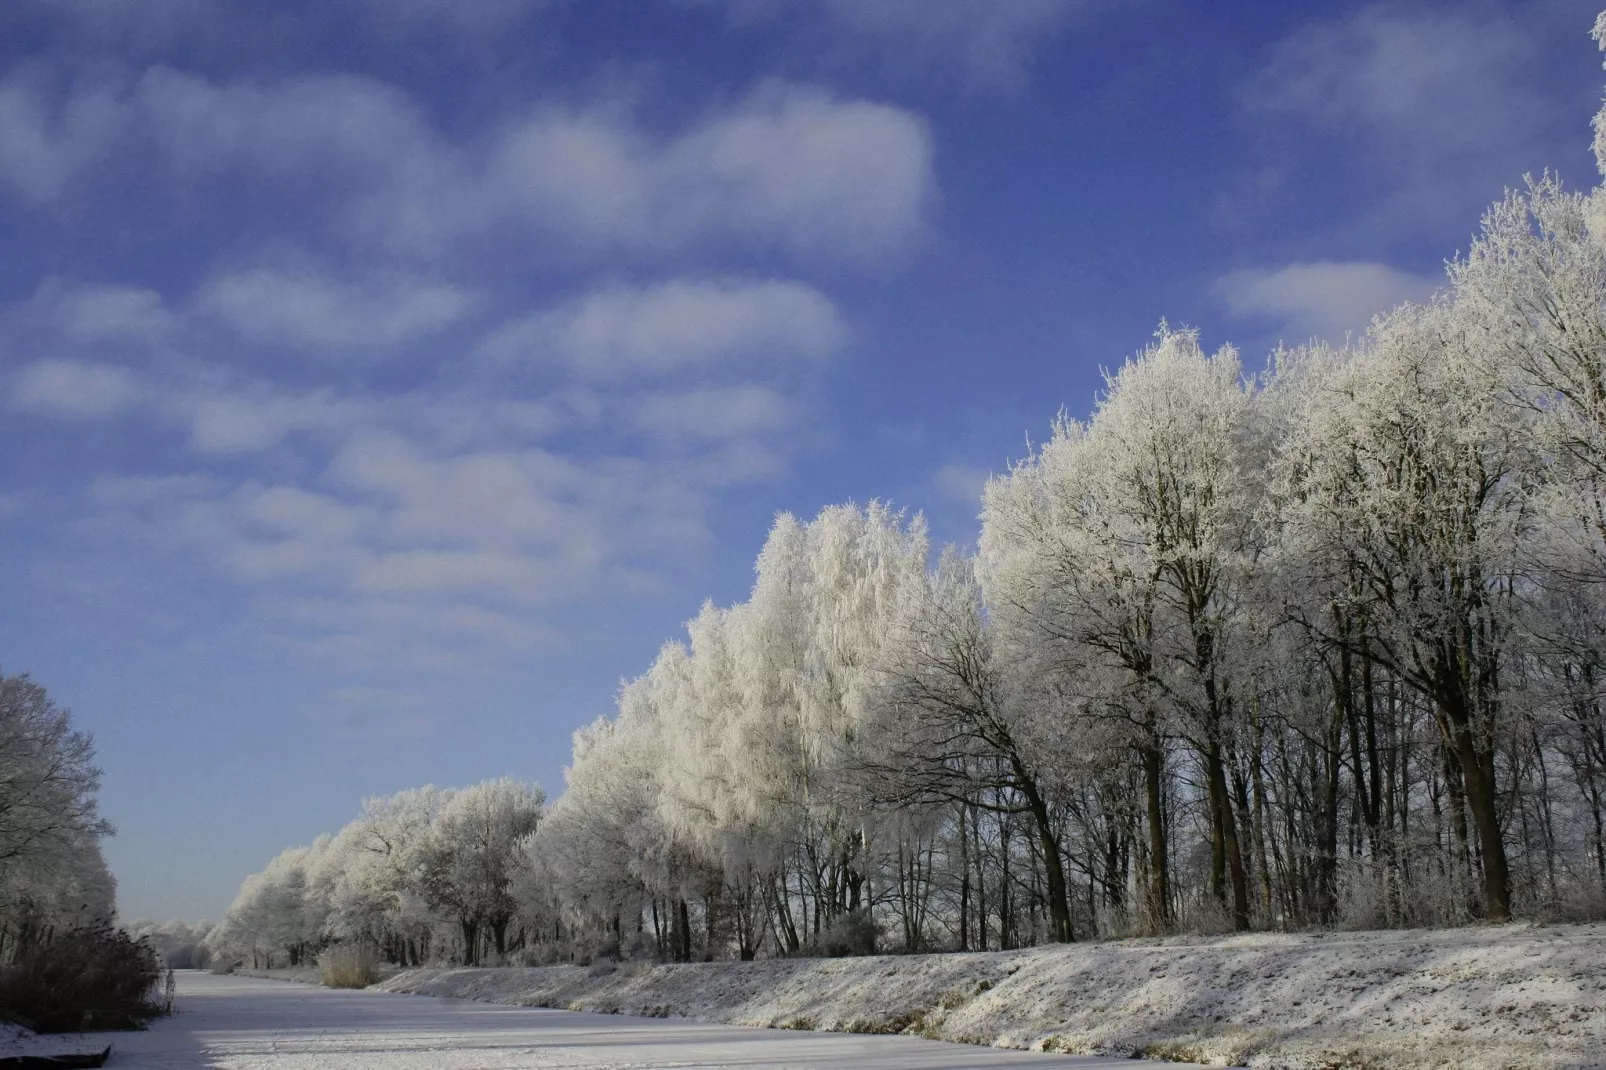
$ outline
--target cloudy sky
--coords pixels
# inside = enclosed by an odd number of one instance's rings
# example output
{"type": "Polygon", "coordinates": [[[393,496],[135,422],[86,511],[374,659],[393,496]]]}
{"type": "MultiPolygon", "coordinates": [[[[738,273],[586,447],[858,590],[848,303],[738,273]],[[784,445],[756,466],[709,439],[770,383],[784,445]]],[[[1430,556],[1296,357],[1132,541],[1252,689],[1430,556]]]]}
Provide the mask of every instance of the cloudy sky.
{"type": "Polygon", "coordinates": [[[981,481],[1044,434],[1058,408],[1085,414],[1106,368],[1144,344],[1163,317],[1241,346],[1253,366],[1279,338],[1341,337],[1396,300],[1425,295],[1501,189],[1549,166],[1575,187],[1593,183],[1588,126],[1603,85],[1585,2],[1199,5],[1101,0],[6,0],[0,20],[0,671],[31,673],[97,737],[124,914],[218,917],[243,877],[280,849],[343,825],[367,794],[513,774],[559,790],[571,730],[595,717],[705,598],[740,599],[773,513],[877,496],[928,514],[939,539],[972,540],[981,481]]]}

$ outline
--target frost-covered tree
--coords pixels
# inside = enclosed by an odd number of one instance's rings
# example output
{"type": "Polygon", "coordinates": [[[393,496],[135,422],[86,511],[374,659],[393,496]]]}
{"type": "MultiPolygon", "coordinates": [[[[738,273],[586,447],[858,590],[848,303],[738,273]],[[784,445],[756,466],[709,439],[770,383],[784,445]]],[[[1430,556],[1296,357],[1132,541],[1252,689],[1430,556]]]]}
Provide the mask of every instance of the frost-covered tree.
{"type": "MultiPolygon", "coordinates": [[[[1234,690],[1233,659],[1244,637],[1240,593],[1261,539],[1253,524],[1260,493],[1248,388],[1234,350],[1205,355],[1195,333],[1162,329],[1157,342],[1109,378],[1106,394],[1086,429],[1064,421],[1041,457],[1028,462],[990,490],[983,535],[991,602],[1007,609],[1015,644],[1027,662],[1051,664],[1064,679],[1102,668],[1115,690],[1100,696],[1078,683],[1079,699],[1120,712],[1148,766],[1151,857],[1157,883],[1165,880],[1165,852],[1154,788],[1163,748],[1154,700],[1162,691],[1171,707],[1173,730],[1188,741],[1201,768],[1209,816],[1212,886],[1240,929],[1250,924],[1247,870],[1228,778],[1228,755],[1242,698],[1234,690]]],[[[1151,909],[1164,916],[1165,896],[1150,888],[1151,909]]]]}
{"type": "Polygon", "coordinates": [[[290,848],[280,853],[260,872],[247,878],[221,923],[208,938],[208,944],[231,955],[250,958],[254,967],[272,968],[281,951],[284,963],[293,966],[304,964],[325,942],[326,912],[316,896],[309,894],[309,872],[330,842],[326,836],[311,846],[290,848]]]}
{"type": "Polygon", "coordinates": [[[112,919],[115,886],[102,858],[99,840],[113,830],[98,814],[99,771],[94,765],[93,744],[87,735],[73,730],[68,712],[55,705],[44,688],[25,675],[0,676],[0,958],[57,928],[112,919]]]}
{"type": "Polygon", "coordinates": [[[193,922],[177,919],[161,922],[149,918],[130,922],[126,927],[128,934],[136,940],[145,939],[156,952],[161,962],[170,968],[181,969],[205,968],[210,962],[210,949],[206,942],[209,934],[215,927],[213,923],[206,921],[193,922]]]}
{"type": "Polygon", "coordinates": [[[88,735],[72,730],[69,714],[51,701],[45,689],[26,676],[0,676],[0,866],[22,862],[60,848],[76,846],[82,837],[108,834],[110,827],[96,814],[100,771],[93,764],[93,745],[88,735]]]}
{"type": "Polygon", "coordinates": [[[507,778],[484,782],[447,795],[421,849],[421,876],[425,897],[434,907],[451,912],[461,929],[467,963],[477,963],[481,928],[487,929],[499,958],[507,951],[507,926],[518,910],[512,893],[517,869],[525,863],[524,842],[537,831],[545,796],[538,787],[507,778]]]}
{"type": "Polygon", "coordinates": [[[1304,477],[1307,491],[1291,513],[1290,538],[1302,541],[1306,572],[1333,602],[1326,620],[1305,620],[1320,637],[1385,668],[1428,699],[1454,757],[1482,859],[1485,911],[1492,920],[1509,919],[1511,904],[1496,768],[1498,744],[1511,712],[1519,640],[1516,632],[1523,588],[1523,545],[1534,521],[1528,503],[1534,466],[1531,434],[1523,413],[1498,397],[1500,354],[1451,297],[1425,307],[1401,309],[1378,326],[1368,351],[1355,361],[1308,428],[1321,442],[1304,477]]]}
{"type": "MultiPolygon", "coordinates": [[[[917,597],[909,599],[883,664],[882,714],[864,766],[873,778],[871,792],[903,809],[917,809],[943,801],[965,810],[1020,815],[1028,821],[1041,849],[1050,940],[1074,940],[1059,821],[1052,814],[1048,783],[1063,738],[1041,715],[1042,693],[1013,683],[995,648],[972,561],[946,549],[917,597]]],[[[961,877],[961,898],[968,899],[968,874],[961,877]]]]}
{"type": "Polygon", "coordinates": [[[331,933],[342,939],[368,939],[398,961],[416,964],[428,955],[434,921],[424,900],[422,872],[431,829],[436,820],[446,793],[432,786],[364,800],[361,816],[339,832],[324,864],[333,874],[331,933]]]}
{"type": "Polygon", "coordinates": [[[773,805],[753,779],[753,734],[762,730],[744,703],[741,659],[753,653],[743,640],[752,615],[746,605],[721,610],[709,602],[687,626],[689,647],[666,651],[678,671],[666,675],[664,694],[665,731],[660,735],[663,751],[659,813],[672,834],[705,862],[705,872],[717,875],[719,886],[708,901],[720,900],[740,957],[748,960],[756,955],[792,830],[784,811],[773,805]]]}
{"type": "MultiPolygon", "coordinates": [[[[1062,418],[1036,455],[986,487],[980,565],[994,626],[1020,681],[1036,681],[1044,732],[1084,737],[1077,727],[1112,726],[1138,757],[1143,768],[1148,852],[1145,908],[1155,929],[1166,929],[1171,913],[1169,849],[1163,800],[1169,726],[1155,638],[1160,577],[1144,542],[1118,507],[1086,426],[1062,418]]],[[[1062,741],[1055,749],[1062,753],[1073,747],[1062,741]]]]}
{"type": "Polygon", "coordinates": [[[518,894],[533,863],[528,847],[544,809],[541,789],[505,777],[455,792],[428,787],[365,800],[361,816],[334,835],[321,837],[310,846],[283,851],[264,870],[247,878],[227,913],[205,942],[215,954],[270,966],[276,960],[299,966],[332,942],[364,942],[397,962],[417,964],[454,946],[463,961],[476,962],[486,951],[507,952],[510,925],[520,912],[518,894]]]}
{"type": "Polygon", "coordinates": [[[862,910],[874,896],[875,827],[868,801],[843,772],[860,762],[860,740],[879,692],[880,675],[889,657],[886,644],[909,599],[923,584],[927,543],[923,518],[909,520],[880,502],[863,507],[848,505],[827,508],[807,525],[786,514],[778,517],[758,560],[752,597],[742,609],[738,671],[751,754],[744,793],[750,807],[777,809],[792,829],[793,869],[802,886],[801,919],[793,920],[789,893],[775,900],[788,944],[799,930],[816,933],[838,916],[862,910]]]}
{"type": "MultiPolygon", "coordinates": [[[[607,933],[606,943],[617,947],[626,917],[636,918],[644,908],[653,911],[657,932],[668,933],[671,908],[676,919],[681,919],[678,873],[658,807],[662,768],[659,745],[660,719],[650,674],[621,689],[617,719],[604,718],[575,733],[573,757],[566,773],[566,790],[543,823],[534,847],[556,890],[567,903],[575,926],[607,933]]],[[[689,925],[676,930],[677,957],[689,957],[689,925]]]]}

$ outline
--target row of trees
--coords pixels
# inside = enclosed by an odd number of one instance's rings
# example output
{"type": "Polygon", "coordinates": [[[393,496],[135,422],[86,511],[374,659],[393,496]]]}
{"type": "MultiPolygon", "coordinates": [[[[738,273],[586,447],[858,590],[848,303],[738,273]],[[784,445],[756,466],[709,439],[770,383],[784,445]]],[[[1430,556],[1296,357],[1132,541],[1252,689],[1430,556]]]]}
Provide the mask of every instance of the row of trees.
{"type": "Polygon", "coordinates": [[[525,945],[535,871],[529,849],[545,800],[539,788],[502,778],[457,791],[427,787],[366,800],[361,815],[335,835],[322,837],[310,846],[287,849],[244,883],[224,920],[205,938],[209,954],[264,967],[306,965],[318,951],[335,942],[360,942],[403,964],[448,957],[474,965],[488,953],[499,955],[525,945]]]}
{"type": "Polygon", "coordinates": [[[1061,417],[1047,442],[986,487],[976,552],[931,554],[923,523],[878,503],[829,507],[808,523],[780,515],[758,559],[751,597],[731,607],[706,606],[643,676],[622,688],[616,714],[577,732],[566,792],[543,816],[537,793],[505,783],[455,795],[427,790],[378,801],[340,837],[282,857],[247,885],[223,929],[291,949],[362,933],[406,960],[441,950],[448,930],[462,959],[577,940],[677,958],[866,949],[984,948],[1183,928],[1441,924],[1545,914],[1601,915],[1606,888],[1606,191],[1574,195],[1547,177],[1497,204],[1437,298],[1386,313],[1354,344],[1279,349],[1261,374],[1247,374],[1231,347],[1207,354],[1194,331],[1168,329],[1112,375],[1087,422],[1061,417]],[[448,810],[482,792],[496,792],[500,859],[470,898],[451,891],[448,810]]]}
{"type": "Polygon", "coordinates": [[[550,814],[545,841],[558,898],[591,919],[700,913],[707,947],[796,952],[858,909],[880,907],[897,944],[972,947],[1192,926],[1414,924],[1599,910],[1606,901],[1606,720],[1601,707],[1606,560],[1606,194],[1574,195],[1547,178],[1497,204],[1437,299],[1389,312],[1354,346],[1280,349],[1261,375],[1247,375],[1232,348],[1205,354],[1195,332],[1168,330],[1113,375],[1087,423],[1061,418],[1047,443],[986,487],[977,553],[946,551],[929,571],[924,527],[880,505],[830,507],[808,525],[782,515],[759,558],[752,598],[727,610],[708,605],[644,676],[623,689],[617,716],[579,734],[567,792],[550,814]]]}
{"type": "Polygon", "coordinates": [[[211,955],[207,940],[215,926],[207,921],[192,922],[176,919],[163,922],[152,919],[138,919],[126,924],[124,928],[130,938],[147,944],[161,964],[171,969],[204,969],[209,965],[211,955]]]}
{"type": "Polygon", "coordinates": [[[1440,301],[1394,311],[1357,348],[1280,351],[1264,376],[1246,377],[1231,349],[1205,355],[1193,333],[1168,331],[1114,375],[1090,422],[1060,421],[1044,447],[987,487],[978,553],[943,552],[933,569],[923,525],[878,503],[829,507],[809,524],[781,515],[760,555],[751,598],[727,609],[708,604],[646,673],[622,689],[617,714],[578,732],[565,795],[543,816],[539,791],[502,780],[455,793],[427,789],[376,800],[339,835],[284,854],[246,885],[216,940],[300,955],[335,938],[365,936],[403,962],[446,951],[469,961],[579,934],[604,945],[643,941],[663,955],[788,953],[867,943],[861,916],[874,910],[884,938],[905,949],[990,946],[1201,926],[1437,923],[1599,907],[1606,889],[1602,836],[1606,727],[1600,704],[1606,518],[1600,514],[1601,411],[1574,404],[1605,344],[1606,259],[1584,225],[1594,202],[1543,184],[1502,204],[1440,301]]]}

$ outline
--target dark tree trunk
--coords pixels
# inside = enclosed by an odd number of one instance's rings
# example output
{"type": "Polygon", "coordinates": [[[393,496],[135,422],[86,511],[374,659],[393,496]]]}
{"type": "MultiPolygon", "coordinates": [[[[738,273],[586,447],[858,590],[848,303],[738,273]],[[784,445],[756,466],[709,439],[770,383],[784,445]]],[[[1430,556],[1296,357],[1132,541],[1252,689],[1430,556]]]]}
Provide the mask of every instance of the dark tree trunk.
{"type": "Polygon", "coordinates": [[[1172,923],[1169,877],[1168,846],[1163,805],[1164,754],[1152,732],[1140,751],[1145,780],[1148,840],[1150,861],[1146,904],[1151,926],[1158,932],[1168,931],[1172,923]]]}
{"type": "Polygon", "coordinates": [[[1484,915],[1488,921],[1500,923],[1511,921],[1510,878],[1497,809],[1497,791],[1492,746],[1479,747],[1469,726],[1459,725],[1456,729],[1455,749],[1461,768],[1466,797],[1477,836],[1483,865],[1484,915]]]}
{"type": "Polygon", "coordinates": [[[1017,762],[1015,771],[1035,824],[1044,862],[1046,889],[1050,919],[1050,940],[1057,943],[1069,943],[1075,940],[1069,906],[1067,885],[1057,837],[1046,805],[1034,781],[1017,762]]]}
{"type": "Polygon", "coordinates": [[[692,957],[692,941],[688,905],[684,898],[677,900],[676,907],[676,925],[678,929],[679,943],[677,950],[677,961],[684,962],[690,962],[692,957]]]}
{"type": "Polygon", "coordinates": [[[1226,890],[1223,886],[1220,862],[1224,862],[1231,888],[1231,913],[1234,930],[1245,931],[1250,927],[1247,875],[1244,868],[1230,789],[1228,783],[1220,741],[1212,736],[1206,753],[1207,777],[1213,824],[1212,836],[1213,846],[1219,845],[1216,853],[1220,861],[1213,866],[1213,879],[1218,898],[1226,905],[1226,890]]]}
{"type": "MultiPolygon", "coordinates": [[[[970,880],[969,847],[966,830],[965,809],[962,805],[958,811],[958,837],[960,852],[960,867],[961,873],[959,923],[959,951],[969,950],[969,917],[971,884],[970,880]]],[[[1600,828],[1599,811],[1597,807],[1596,815],[1597,837],[1597,846],[1600,840],[1600,828]]]]}

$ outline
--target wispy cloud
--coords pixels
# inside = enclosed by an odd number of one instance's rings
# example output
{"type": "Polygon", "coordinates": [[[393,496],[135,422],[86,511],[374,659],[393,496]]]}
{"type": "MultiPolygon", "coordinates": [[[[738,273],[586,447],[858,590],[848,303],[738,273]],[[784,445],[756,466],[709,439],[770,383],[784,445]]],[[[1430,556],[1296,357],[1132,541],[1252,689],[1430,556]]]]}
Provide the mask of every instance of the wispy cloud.
{"type": "Polygon", "coordinates": [[[622,101],[575,107],[544,103],[506,119],[486,138],[451,138],[430,124],[406,94],[384,83],[356,76],[295,77],[259,82],[216,82],[157,66],[129,86],[86,89],[18,75],[0,85],[0,176],[36,202],[53,202],[75,183],[96,183],[106,175],[91,165],[117,154],[137,158],[156,147],[158,164],[180,179],[245,173],[255,182],[317,183],[334,196],[318,207],[326,226],[366,245],[411,256],[433,256],[457,241],[513,225],[575,253],[662,256],[701,246],[739,243],[822,260],[879,261],[908,247],[922,232],[935,187],[930,133],[920,116],[894,105],[841,98],[819,89],[773,83],[668,135],[648,130],[622,101]]]}
{"type": "Polygon", "coordinates": [[[1011,89],[1021,85],[1034,50],[1078,15],[1101,5],[1091,0],[816,0],[693,0],[726,8],[736,22],[785,21],[815,39],[870,46],[886,62],[907,72],[932,63],[959,70],[970,85],[991,89],[1011,89]]]}
{"type": "Polygon", "coordinates": [[[448,620],[506,635],[550,635],[551,606],[615,594],[686,568],[709,545],[709,511],[723,489],[781,473],[799,445],[793,433],[822,359],[839,349],[847,331],[831,302],[808,286],[790,281],[688,278],[633,288],[610,284],[472,340],[479,330],[454,292],[405,283],[375,290],[363,276],[289,277],[275,270],[216,273],[171,306],[149,291],[55,285],[0,321],[25,325],[32,343],[54,353],[90,349],[115,336],[123,364],[63,357],[33,362],[5,384],[8,405],[32,418],[76,422],[121,416],[188,446],[188,460],[156,471],[101,475],[89,489],[86,522],[240,586],[260,605],[348,604],[326,616],[353,628],[371,617],[359,607],[377,601],[396,609],[395,619],[448,620]],[[466,376],[447,364],[441,383],[408,390],[385,388],[364,372],[341,387],[288,385],[273,361],[218,359],[241,344],[333,354],[446,329],[481,360],[466,376]]]}
{"type": "Polygon", "coordinates": [[[1542,25],[1559,14],[1559,5],[1530,5],[1522,14],[1487,4],[1439,5],[1372,4],[1335,19],[1312,21],[1273,45],[1260,69],[1243,85],[1239,99],[1247,114],[1276,135],[1275,155],[1296,161],[1310,152],[1313,137],[1340,145],[1394,232],[1465,215],[1520,178],[1521,170],[1508,171],[1513,156],[1530,156],[1533,171],[1557,164],[1545,154],[1566,114],[1530,74],[1544,59],[1542,25]]]}
{"type": "Polygon", "coordinates": [[[244,339],[260,345],[281,346],[327,356],[392,350],[437,332],[461,318],[474,304],[474,295],[461,286],[429,283],[394,273],[373,274],[354,280],[311,271],[295,272],[258,268],[219,274],[202,286],[195,303],[204,314],[218,318],[244,339]]]}
{"type": "Polygon", "coordinates": [[[609,286],[564,306],[499,328],[481,347],[482,354],[504,363],[565,363],[587,379],[614,380],[643,376],[659,377],[744,366],[748,371],[826,356],[840,347],[847,331],[832,302],[817,290],[795,281],[724,279],[676,279],[644,287],[609,286]]]}
{"type": "Polygon", "coordinates": [[[1404,301],[1423,301],[1444,283],[1442,278],[1417,275],[1375,262],[1320,261],[1289,264],[1269,269],[1247,269],[1231,273],[1216,281],[1215,292],[1234,316],[1272,324],[1288,343],[1300,343],[1316,338],[1337,345],[1351,335],[1360,337],[1376,315],[1383,314],[1404,301]]]}
{"type": "Polygon", "coordinates": [[[932,476],[932,485],[937,494],[947,502],[979,509],[983,490],[990,475],[989,470],[981,467],[959,464],[947,464],[940,467],[932,476]]]}
{"type": "Polygon", "coordinates": [[[1329,127],[1376,134],[1416,156],[1475,150],[1495,136],[1532,125],[1543,108],[1543,99],[1521,79],[1522,68],[1535,60],[1539,41],[1518,18],[1475,5],[1438,9],[1423,6],[1371,5],[1338,20],[1310,23],[1275,45],[1265,65],[1244,90],[1244,103],[1259,111],[1298,113],[1329,127]]]}
{"type": "Polygon", "coordinates": [[[0,82],[0,180],[21,196],[35,203],[47,203],[59,198],[68,182],[106,155],[121,136],[126,104],[113,87],[75,82],[62,93],[55,93],[39,70],[21,66],[0,82]]]}
{"type": "Polygon", "coordinates": [[[451,0],[323,0],[314,7],[295,11],[298,33],[286,33],[287,14],[273,5],[220,3],[215,0],[142,0],[137,4],[107,4],[100,0],[7,0],[10,6],[45,23],[67,23],[78,38],[142,55],[183,44],[213,51],[262,49],[266,45],[294,45],[359,29],[369,36],[429,32],[437,44],[458,35],[471,45],[493,32],[504,32],[550,5],[553,0],[494,0],[484,3],[464,3],[451,0]]]}
{"type": "Polygon", "coordinates": [[[75,360],[42,360],[27,365],[13,377],[8,394],[13,408],[79,421],[103,418],[131,408],[141,399],[141,391],[135,377],[125,369],[116,366],[75,360]]]}

